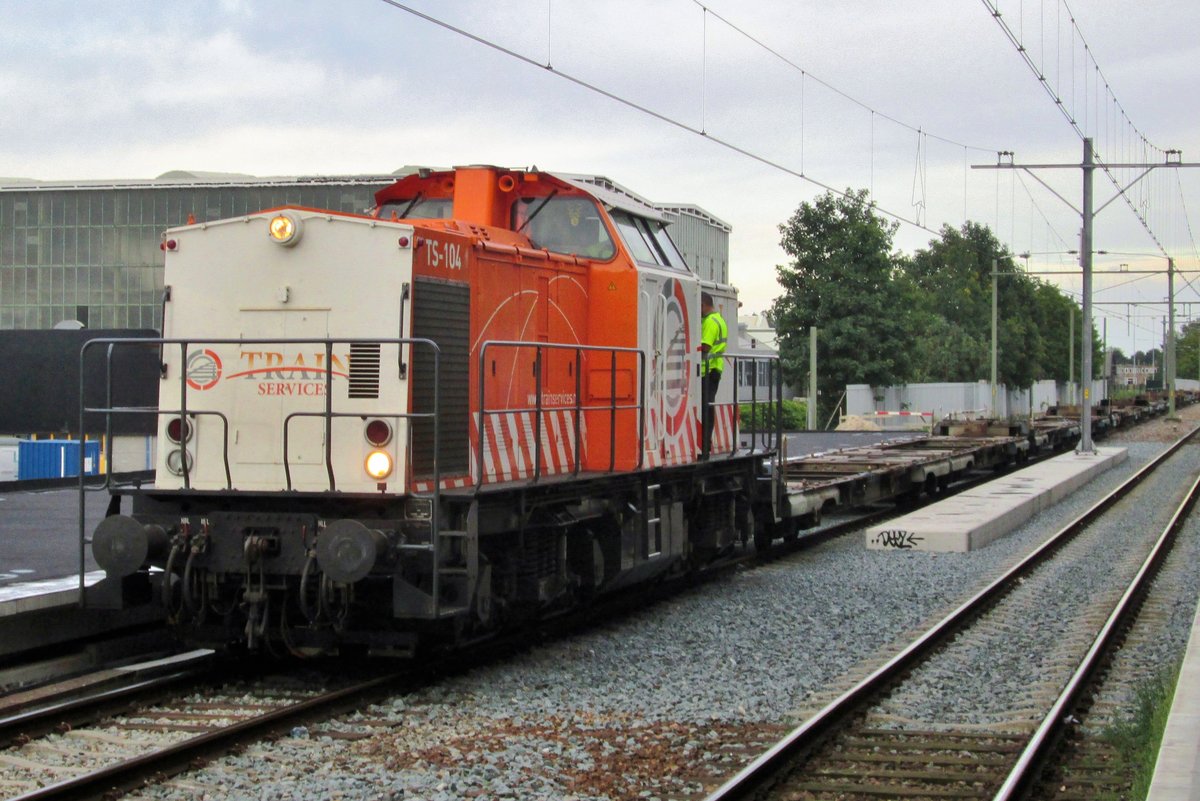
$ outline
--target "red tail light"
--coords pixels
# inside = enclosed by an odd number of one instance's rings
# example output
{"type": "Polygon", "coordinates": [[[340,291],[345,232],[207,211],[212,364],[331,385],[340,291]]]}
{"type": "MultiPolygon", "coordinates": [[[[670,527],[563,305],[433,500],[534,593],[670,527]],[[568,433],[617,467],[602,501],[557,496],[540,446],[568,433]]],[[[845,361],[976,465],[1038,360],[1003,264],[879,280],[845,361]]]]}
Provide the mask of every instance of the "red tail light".
{"type": "Polygon", "coordinates": [[[173,442],[178,443],[187,440],[191,438],[191,426],[190,422],[180,417],[175,417],[168,420],[166,432],[169,439],[173,442]]]}
{"type": "Polygon", "coordinates": [[[375,419],[368,422],[365,429],[365,435],[368,442],[377,447],[387,444],[392,439],[392,428],[386,421],[379,419],[375,419]]]}

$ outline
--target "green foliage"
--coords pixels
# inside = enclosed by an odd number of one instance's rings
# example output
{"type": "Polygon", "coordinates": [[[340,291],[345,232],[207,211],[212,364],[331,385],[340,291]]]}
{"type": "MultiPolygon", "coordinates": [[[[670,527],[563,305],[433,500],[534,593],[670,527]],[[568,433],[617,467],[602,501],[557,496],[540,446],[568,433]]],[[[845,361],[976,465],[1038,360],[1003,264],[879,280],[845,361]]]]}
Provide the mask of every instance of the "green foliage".
{"type": "Polygon", "coordinates": [[[1193,321],[1184,325],[1180,335],[1176,341],[1176,376],[1182,378],[1193,378],[1200,379],[1200,321],[1193,321]]]}
{"type": "Polygon", "coordinates": [[[805,201],[781,228],[781,246],[792,262],[776,269],[783,294],[777,298],[770,312],[780,339],[780,352],[785,380],[794,386],[803,384],[808,367],[808,336],[810,327],[818,326],[821,346],[817,385],[821,396],[820,416],[827,416],[847,383],[889,385],[907,380],[906,363],[897,347],[907,331],[901,286],[893,280],[898,263],[891,252],[896,223],[887,223],[874,212],[866,190],[848,191],[844,196],[828,192],[811,203],[805,201]]]}
{"type": "MultiPolygon", "coordinates": [[[[739,417],[742,428],[749,429],[752,423],[756,430],[765,430],[769,431],[775,429],[775,405],[771,403],[759,403],[757,404],[743,404],[739,406],[739,417]]],[[[807,429],[807,404],[803,402],[783,399],[780,411],[780,419],[782,423],[782,431],[795,431],[807,429]]]]}
{"type": "Polygon", "coordinates": [[[1121,763],[1117,768],[1130,778],[1133,798],[1145,798],[1148,791],[1173,698],[1177,677],[1177,670],[1168,670],[1137,688],[1131,718],[1113,726],[1102,734],[1101,738],[1113,746],[1121,763]]]}
{"type": "MultiPolygon", "coordinates": [[[[968,221],[960,229],[944,226],[939,237],[908,258],[891,250],[896,226],[876,215],[866,190],[848,190],[844,196],[830,192],[802,205],[781,228],[781,246],[792,261],[775,269],[783,291],[768,313],[779,335],[781,364],[786,382],[796,387],[807,384],[809,328],[819,328],[818,389],[821,397],[819,416],[825,420],[847,384],[864,383],[879,387],[908,382],[972,382],[991,378],[993,271],[996,275],[998,380],[1010,387],[1026,387],[1041,379],[1069,380],[1073,355],[1076,376],[1083,358],[1078,342],[1083,318],[1076,303],[1057,289],[1017,270],[1011,255],[986,225],[968,221]],[[1071,349],[1073,319],[1076,345],[1071,349]]],[[[1185,373],[1191,363],[1200,376],[1200,328],[1178,362],[1185,373]]],[[[1102,344],[1093,325],[1092,336],[1093,376],[1103,372],[1102,344]]]]}

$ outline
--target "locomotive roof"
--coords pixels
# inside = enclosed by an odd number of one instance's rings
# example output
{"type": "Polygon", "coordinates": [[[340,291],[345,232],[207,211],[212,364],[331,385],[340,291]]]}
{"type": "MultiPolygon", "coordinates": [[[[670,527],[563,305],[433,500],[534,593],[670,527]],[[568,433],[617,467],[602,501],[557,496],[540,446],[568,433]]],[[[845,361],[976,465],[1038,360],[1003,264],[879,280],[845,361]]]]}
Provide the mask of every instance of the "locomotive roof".
{"type": "Polygon", "coordinates": [[[667,219],[663,213],[644,198],[603,176],[593,176],[580,174],[550,173],[556,178],[591,194],[607,206],[626,211],[639,216],[666,222],[667,219]]]}

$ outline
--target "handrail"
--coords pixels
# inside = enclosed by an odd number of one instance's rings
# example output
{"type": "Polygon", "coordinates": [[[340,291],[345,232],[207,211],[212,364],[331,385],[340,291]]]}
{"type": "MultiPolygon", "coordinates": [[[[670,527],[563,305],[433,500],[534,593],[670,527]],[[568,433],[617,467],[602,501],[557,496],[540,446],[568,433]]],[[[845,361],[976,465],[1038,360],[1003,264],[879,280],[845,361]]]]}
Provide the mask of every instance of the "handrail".
{"type": "MultiPolygon", "coordinates": [[[[412,497],[431,500],[431,544],[434,563],[434,615],[438,612],[436,579],[439,549],[440,465],[440,349],[436,342],[425,338],[341,338],[319,337],[269,338],[145,338],[98,338],[86,341],[80,348],[79,429],[81,441],[86,437],[86,419],[88,414],[103,414],[105,430],[111,439],[113,416],[121,414],[146,414],[176,416],[186,425],[186,418],[207,415],[217,416],[222,421],[222,452],[227,490],[233,487],[229,455],[229,419],[224,413],[214,410],[190,410],[188,406],[187,361],[191,346],[323,344],[325,355],[325,366],[313,366],[311,371],[324,373],[325,393],[324,410],[319,412],[293,412],[285,417],[283,423],[283,458],[286,489],[292,491],[291,468],[288,451],[290,423],[295,416],[315,416],[324,419],[324,453],[329,491],[336,491],[336,478],[333,463],[333,418],[338,417],[362,417],[362,412],[333,412],[333,349],[335,345],[395,345],[401,353],[404,345],[430,347],[433,351],[433,409],[428,412],[393,413],[372,411],[372,415],[410,419],[433,418],[433,484],[431,493],[411,493],[412,497]],[[156,345],[162,354],[164,348],[178,346],[180,350],[179,409],[165,409],[158,407],[117,407],[113,405],[112,362],[117,345],[132,346],[156,345]],[[85,393],[87,376],[85,366],[89,348],[107,346],[105,352],[105,407],[87,406],[85,393]]],[[[84,597],[84,575],[86,568],[86,497],[85,450],[81,446],[79,470],[79,512],[80,604],[84,597]]],[[[179,443],[184,490],[191,489],[191,471],[187,460],[186,437],[179,443]]],[[[112,489],[111,474],[106,474],[103,483],[93,489],[112,489]]],[[[409,430],[408,466],[411,479],[411,426],[409,430]]]]}
{"type": "MultiPolygon", "coordinates": [[[[583,411],[609,411],[610,422],[609,473],[615,469],[616,429],[616,415],[618,411],[638,411],[638,432],[643,429],[645,418],[645,388],[642,379],[645,369],[645,353],[637,348],[505,340],[488,340],[480,347],[478,393],[479,436],[476,451],[476,488],[483,486],[486,470],[487,419],[489,415],[535,413],[534,466],[532,483],[537,483],[541,478],[542,443],[540,434],[541,416],[546,410],[543,404],[541,379],[544,368],[544,350],[569,350],[575,354],[575,402],[571,409],[576,434],[573,457],[573,474],[577,475],[580,469],[581,455],[580,423],[583,411]],[[535,348],[534,376],[535,380],[535,401],[533,407],[509,407],[501,409],[490,409],[486,407],[487,355],[490,348],[535,348]],[[584,352],[609,353],[610,403],[597,405],[583,405],[581,397],[581,376],[582,356],[584,352]],[[636,403],[618,404],[616,400],[616,359],[619,352],[637,357],[638,399],[636,403]]],[[[640,469],[644,462],[644,449],[639,447],[636,469],[640,469]]]]}

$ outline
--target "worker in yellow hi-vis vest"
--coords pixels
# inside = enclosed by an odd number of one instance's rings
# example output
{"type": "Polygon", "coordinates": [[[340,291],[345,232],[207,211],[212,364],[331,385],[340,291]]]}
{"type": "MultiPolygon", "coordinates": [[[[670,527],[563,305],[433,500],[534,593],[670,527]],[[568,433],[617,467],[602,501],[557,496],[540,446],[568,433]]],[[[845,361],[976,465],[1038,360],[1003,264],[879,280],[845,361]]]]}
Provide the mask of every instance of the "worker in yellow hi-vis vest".
{"type": "Polygon", "coordinates": [[[702,322],[700,351],[702,355],[701,371],[702,381],[702,445],[701,458],[707,458],[711,451],[712,432],[715,418],[715,403],[717,391],[723,372],[728,333],[728,326],[719,312],[715,309],[712,296],[706,292],[701,297],[702,322]]]}

